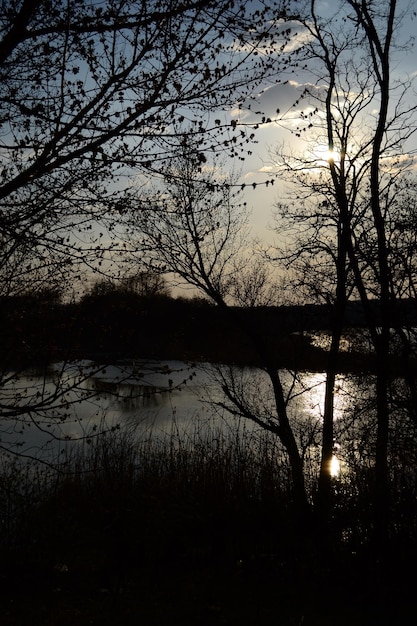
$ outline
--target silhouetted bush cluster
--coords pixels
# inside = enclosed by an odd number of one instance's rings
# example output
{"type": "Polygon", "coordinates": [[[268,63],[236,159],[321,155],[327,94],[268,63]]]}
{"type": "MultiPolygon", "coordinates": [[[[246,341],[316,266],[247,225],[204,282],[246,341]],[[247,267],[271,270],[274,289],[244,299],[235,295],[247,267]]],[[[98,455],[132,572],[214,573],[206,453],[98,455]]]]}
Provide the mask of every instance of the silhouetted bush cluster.
{"type": "MultiPolygon", "coordinates": [[[[396,553],[387,568],[370,557],[367,487],[370,477],[357,475],[354,481],[362,481],[359,496],[352,482],[341,483],[336,491],[332,555],[312,559],[294,532],[290,503],[290,479],[279,443],[268,435],[248,433],[225,438],[220,431],[202,431],[197,424],[193,434],[182,435],[175,429],[165,437],[149,437],[149,433],[119,431],[93,439],[62,463],[60,475],[46,469],[18,465],[14,460],[3,464],[0,485],[2,507],[1,582],[4,622],[21,611],[22,623],[52,624],[54,619],[66,624],[76,619],[77,623],[132,624],[138,619],[150,624],[210,624],[214,623],[247,624],[297,624],[304,614],[316,626],[340,612],[339,624],[372,624],[390,614],[406,618],[413,607],[411,585],[406,569],[416,555],[413,526],[417,519],[416,507],[409,511],[408,524],[401,527],[401,515],[396,517],[397,530],[396,553]],[[25,605],[19,606],[19,593],[25,593],[25,605]]],[[[416,493],[406,496],[411,503],[416,493]]]]}

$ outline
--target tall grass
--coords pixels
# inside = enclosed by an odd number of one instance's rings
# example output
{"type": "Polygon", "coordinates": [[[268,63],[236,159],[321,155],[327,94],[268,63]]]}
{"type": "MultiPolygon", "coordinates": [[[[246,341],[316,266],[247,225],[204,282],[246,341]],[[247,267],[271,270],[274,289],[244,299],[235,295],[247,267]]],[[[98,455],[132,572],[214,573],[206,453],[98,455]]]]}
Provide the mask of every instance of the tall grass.
{"type": "MultiPolygon", "coordinates": [[[[3,458],[0,473],[1,550],[4,564],[13,560],[34,564],[47,570],[62,566],[71,571],[95,574],[106,571],[124,571],[141,563],[147,567],[168,560],[224,559],[229,562],[266,555],[289,561],[296,547],[291,510],[291,479],[285,454],[276,437],[238,423],[226,430],[219,422],[195,419],[193,429],[174,419],[169,433],[139,426],[84,438],[82,444],[72,449],[58,469],[20,463],[12,457],[3,458]]],[[[356,551],[365,548],[370,535],[372,467],[359,465],[355,456],[356,466],[336,479],[333,531],[337,542],[346,550],[356,551]]],[[[409,482],[397,498],[398,515],[395,519],[394,530],[398,536],[405,533],[401,546],[416,534],[417,507],[409,508],[415,500],[416,485],[409,482]]]]}
{"type": "Polygon", "coordinates": [[[60,471],[20,464],[14,459],[3,462],[0,495],[2,506],[2,548],[49,568],[60,562],[71,568],[95,568],[108,558],[122,560],[129,554],[139,561],[175,557],[195,558],[202,555],[210,558],[226,551],[227,558],[236,559],[242,554],[257,550],[272,550],[277,531],[289,532],[287,511],[289,503],[290,479],[282,449],[275,438],[239,427],[232,436],[219,426],[210,427],[197,420],[193,429],[184,429],[174,420],[170,433],[160,433],[140,428],[119,430],[86,439],[65,458],[60,471]]]}

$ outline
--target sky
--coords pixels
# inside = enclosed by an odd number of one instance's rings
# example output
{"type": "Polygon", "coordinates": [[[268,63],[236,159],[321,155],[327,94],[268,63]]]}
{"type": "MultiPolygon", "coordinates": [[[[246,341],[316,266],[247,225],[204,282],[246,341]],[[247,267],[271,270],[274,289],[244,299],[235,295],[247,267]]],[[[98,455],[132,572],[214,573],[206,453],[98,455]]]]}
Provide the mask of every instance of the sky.
{"type": "MultiPolygon", "coordinates": [[[[252,230],[263,239],[272,240],[274,236],[267,227],[271,222],[271,211],[276,203],[285,199],[289,187],[278,177],[273,187],[259,184],[274,177],[276,171],[271,158],[271,153],[279,146],[295,151],[315,153],[319,159],[323,145],[318,147],[314,132],[305,134],[301,140],[294,135],[295,120],[299,120],[299,115],[302,110],[306,111],[306,102],[302,98],[297,106],[293,106],[303,92],[305,85],[313,85],[317,79],[312,72],[292,70],[286,74],[282,74],[280,84],[267,86],[257,99],[257,108],[263,111],[266,117],[270,117],[272,121],[256,131],[257,144],[253,146],[253,154],[244,161],[242,168],[241,179],[247,186],[245,190],[245,199],[252,211],[252,230]],[[252,188],[253,183],[257,184],[256,189],[252,188]],[[275,114],[278,108],[281,115],[275,114]]],[[[414,3],[407,0],[399,0],[398,4],[399,12],[408,8],[407,15],[394,37],[394,44],[405,44],[401,50],[395,51],[392,58],[391,68],[393,79],[414,79],[414,86],[410,88],[409,97],[412,105],[417,93],[417,50],[414,44],[414,34],[417,24],[414,8],[414,3]]],[[[341,3],[317,2],[317,9],[323,16],[327,16],[341,3]]],[[[252,113],[246,112],[241,118],[245,123],[258,120],[252,113]]],[[[417,136],[407,143],[407,151],[417,150],[417,136]]],[[[294,48],[299,40],[305,39],[305,34],[298,29],[298,34],[293,43],[294,48]]],[[[236,110],[230,114],[238,116],[240,112],[236,110]]],[[[417,112],[413,117],[416,121],[417,112]]]]}
{"type": "MultiPolygon", "coordinates": [[[[232,162],[230,166],[238,170],[241,166],[240,183],[246,185],[242,196],[251,211],[250,223],[253,234],[268,244],[277,239],[270,227],[272,220],[274,206],[279,202],[285,202],[289,189],[288,184],[283,182],[273,162],[272,154],[280,145],[286,150],[298,151],[301,155],[312,154],[323,164],[324,142],[316,139],[317,129],[304,133],[301,138],[296,136],[296,127],[301,117],[301,112],[307,113],[313,108],[302,95],[307,85],[313,92],[317,81],[313,65],[307,71],[292,67],[284,72],[281,66],[281,57],[277,54],[277,84],[270,80],[263,89],[253,94],[252,110],[248,110],[249,102],[244,103],[244,108],[222,112],[227,121],[239,119],[245,124],[249,125],[259,123],[259,117],[252,112],[259,109],[272,121],[261,126],[255,131],[256,143],[251,146],[252,154],[242,162],[232,162]],[[275,184],[266,186],[265,182],[273,179],[275,184]]],[[[409,14],[395,37],[395,43],[407,42],[407,47],[394,55],[392,68],[394,75],[401,77],[408,76],[417,78],[417,57],[416,48],[410,45],[417,22],[413,13],[414,1],[398,0],[399,8],[410,7],[409,14]]],[[[318,12],[327,19],[341,6],[346,6],[346,2],[342,0],[328,2],[317,0],[316,5],[318,12]]],[[[288,49],[292,51],[307,39],[306,32],[294,25],[292,38],[288,49]]],[[[337,28],[344,29],[343,12],[340,12],[337,28]]],[[[417,148],[417,137],[409,147],[410,151],[417,148]]],[[[417,91],[417,83],[411,91],[411,96],[415,99],[417,91]]],[[[212,124],[219,113],[213,113],[212,124]]],[[[351,82],[354,88],[355,80],[351,82]]]]}

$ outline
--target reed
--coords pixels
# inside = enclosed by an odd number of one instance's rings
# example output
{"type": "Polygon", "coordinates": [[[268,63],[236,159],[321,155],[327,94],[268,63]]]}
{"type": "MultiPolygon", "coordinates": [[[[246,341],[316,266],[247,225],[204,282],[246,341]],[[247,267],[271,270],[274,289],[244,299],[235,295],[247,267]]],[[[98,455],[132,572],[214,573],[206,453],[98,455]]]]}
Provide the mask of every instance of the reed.
{"type": "MultiPolygon", "coordinates": [[[[279,555],[280,561],[290,560],[296,549],[291,510],[291,480],[285,455],[277,438],[238,422],[223,423],[196,417],[192,428],[174,417],[169,431],[157,431],[156,426],[141,424],[100,434],[88,433],[81,443],[69,449],[59,465],[54,467],[20,462],[14,457],[3,457],[0,473],[1,550],[6,554],[51,568],[57,563],[64,563],[72,570],[92,570],[106,566],[114,568],[128,556],[130,561],[147,563],[174,558],[189,559],[222,559],[232,562],[257,555],[279,555]]],[[[333,524],[334,544],[342,553],[366,550],[372,517],[369,505],[374,469],[365,463],[360,465],[356,454],[349,470],[335,479],[333,524]]],[[[393,532],[397,545],[406,551],[414,541],[417,512],[415,505],[415,477],[408,474],[406,483],[404,476],[396,477],[399,485],[395,506],[398,515],[394,519],[393,532]]]]}

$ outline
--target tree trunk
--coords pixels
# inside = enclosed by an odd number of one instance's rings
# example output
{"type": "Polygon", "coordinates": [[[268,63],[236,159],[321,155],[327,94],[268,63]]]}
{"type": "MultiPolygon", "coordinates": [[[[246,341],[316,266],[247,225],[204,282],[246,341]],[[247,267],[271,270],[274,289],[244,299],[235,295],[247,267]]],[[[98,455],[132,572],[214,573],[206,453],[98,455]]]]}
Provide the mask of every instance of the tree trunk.
{"type": "Polygon", "coordinates": [[[318,526],[318,534],[321,540],[322,550],[326,552],[330,538],[330,526],[332,486],[331,466],[333,457],[334,445],[334,397],[341,338],[344,320],[346,301],[346,287],[347,273],[346,269],[347,247],[347,238],[349,230],[343,223],[343,216],[347,216],[347,211],[341,211],[342,223],[338,229],[337,275],[336,296],[333,319],[331,344],[327,364],[323,422],[321,463],[316,500],[315,515],[318,526]]]}
{"type": "Polygon", "coordinates": [[[381,330],[374,344],[377,360],[376,381],[377,407],[377,435],[375,461],[374,526],[375,534],[375,547],[380,558],[385,553],[387,546],[389,523],[388,437],[389,429],[389,381],[390,311],[391,305],[389,260],[385,220],[380,203],[380,167],[381,149],[387,128],[388,112],[390,93],[390,50],[392,41],[397,4],[396,0],[390,0],[385,33],[380,35],[368,3],[349,0],[366,35],[369,45],[372,65],[379,84],[380,94],[380,102],[372,150],[370,173],[370,203],[377,240],[377,256],[380,296],[381,330]]]}

